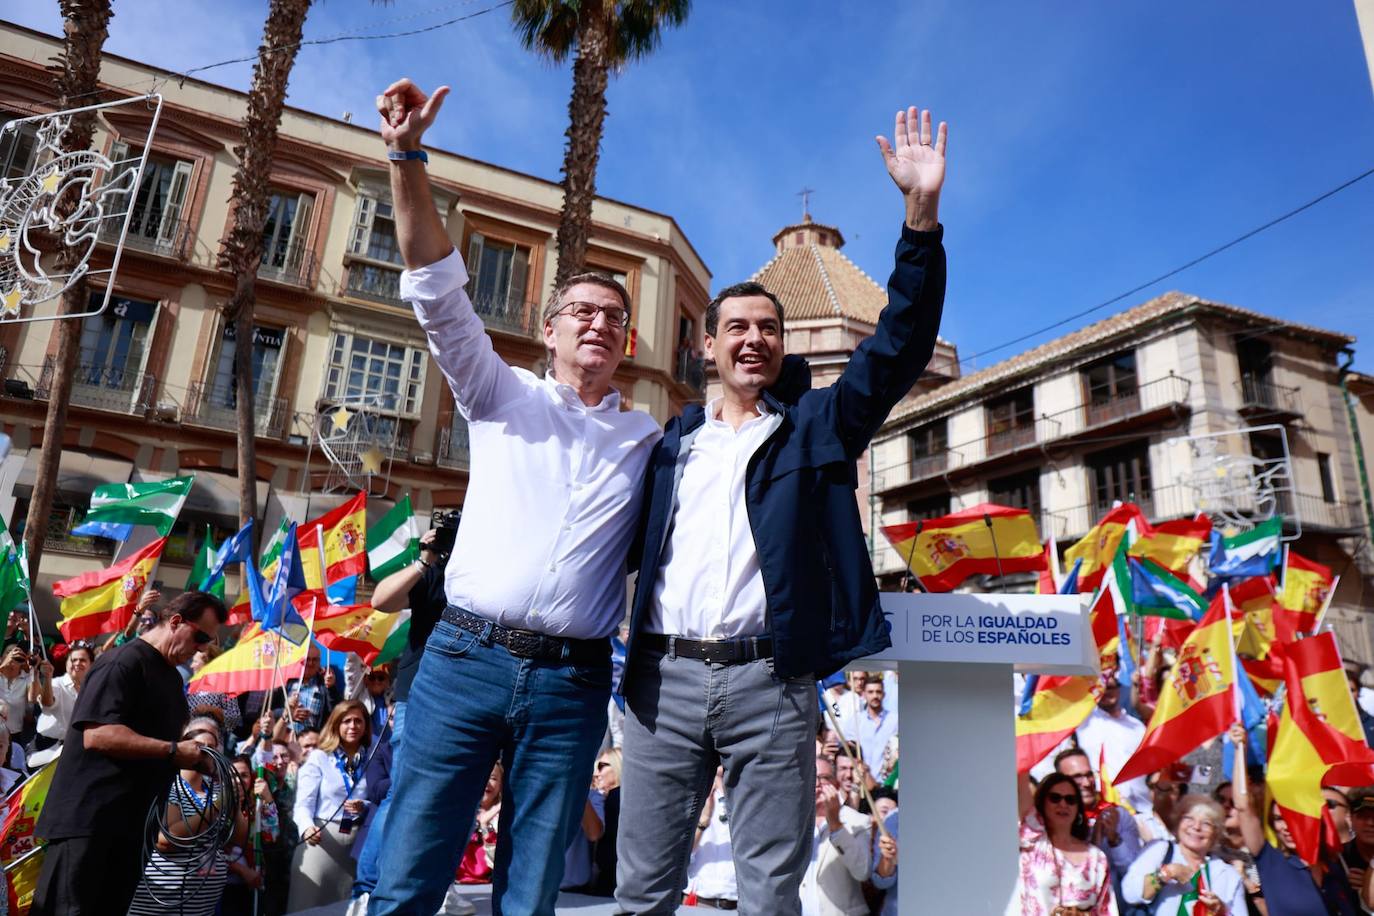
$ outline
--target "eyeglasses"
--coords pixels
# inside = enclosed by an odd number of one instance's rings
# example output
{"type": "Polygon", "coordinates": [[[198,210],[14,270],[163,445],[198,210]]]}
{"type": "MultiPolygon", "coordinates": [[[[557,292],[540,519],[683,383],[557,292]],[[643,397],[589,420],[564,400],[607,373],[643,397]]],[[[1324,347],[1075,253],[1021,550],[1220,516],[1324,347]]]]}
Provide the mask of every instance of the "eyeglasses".
{"type": "Polygon", "coordinates": [[[206,645],[213,641],[214,637],[197,627],[193,627],[194,631],[193,636],[194,643],[198,646],[206,645]]]}
{"type": "Polygon", "coordinates": [[[1046,798],[1049,803],[1054,804],[1077,804],[1081,801],[1081,797],[1078,793],[1066,794],[1051,791],[1046,793],[1046,798]]]}
{"type": "Polygon", "coordinates": [[[1339,800],[1331,799],[1325,799],[1325,805],[1327,809],[1334,810],[1340,808],[1349,808],[1349,806],[1339,800]]]}
{"type": "Polygon", "coordinates": [[[1173,784],[1162,785],[1157,783],[1151,786],[1152,791],[1170,794],[1176,794],[1181,790],[1181,785],[1173,784]]]}
{"type": "Polygon", "coordinates": [[[584,301],[579,301],[565,304],[555,314],[565,314],[582,323],[591,324],[599,311],[603,315],[609,325],[623,329],[629,326],[630,320],[630,314],[626,309],[615,306],[607,307],[584,301]]]}
{"type": "Polygon", "coordinates": [[[599,772],[604,769],[610,768],[612,766],[609,762],[605,761],[598,761],[595,766],[596,771],[599,772]]]}

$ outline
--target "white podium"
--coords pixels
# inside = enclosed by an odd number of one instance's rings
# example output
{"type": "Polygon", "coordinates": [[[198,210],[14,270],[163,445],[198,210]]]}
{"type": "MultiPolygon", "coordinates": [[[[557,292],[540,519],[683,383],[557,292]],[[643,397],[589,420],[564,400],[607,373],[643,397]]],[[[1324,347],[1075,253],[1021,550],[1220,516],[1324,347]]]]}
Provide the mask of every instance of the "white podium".
{"type": "Polygon", "coordinates": [[[883,593],[882,603],[892,622],[892,648],[848,665],[857,669],[895,668],[899,673],[901,783],[898,882],[901,914],[1002,915],[1015,888],[1019,867],[1015,818],[1016,808],[1013,672],[1075,675],[1096,674],[1099,669],[1098,653],[1090,631],[1085,595],[1052,595],[883,593]]]}

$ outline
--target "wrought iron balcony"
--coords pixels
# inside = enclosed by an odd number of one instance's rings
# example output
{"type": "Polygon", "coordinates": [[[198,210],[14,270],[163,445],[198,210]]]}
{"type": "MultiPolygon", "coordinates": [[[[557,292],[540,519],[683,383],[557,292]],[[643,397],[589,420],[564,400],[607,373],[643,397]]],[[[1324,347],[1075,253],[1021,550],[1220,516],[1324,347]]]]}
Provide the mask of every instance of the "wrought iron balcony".
{"type": "Polygon", "coordinates": [[[313,286],[315,258],[314,251],[303,244],[303,240],[297,240],[289,245],[272,247],[263,251],[257,274],[259,278],[285,284],[309,288],[313,286]]]}
{"type": "MultiPolygon", "coordinates": [[[[152,375],[118,367],[78,364],[73,374],[70,403],[102,410],[143,416],[155,406],[158,386],[156,378],[152,375]]],[[[50,396],[55,368],[53,356],[45,359],[34,394],[35,399],[47,400],[50,396]]]]}
{"type": "Polygon", "coordinates": [[[499,296],[479,295],[472,300],[474,309],[489,329],[498,330],[524,337],[533,337],[540,325],[541,309],[538,302],[528,302],[517,296],[499,296]]]}
{"type": "Polygon", "coordinates": [[[1236,385],[1240,395],[1241,409],[1242,414],[1258,416],[1275,416],[1298,417],[1302,415],[1302,406],[1299,388],[1276,385],[1266,377],[1250,375],[1244,375],[1236,385]]]}
{"type": "Polygon", "coordinates": [[[1327,500],[1318,495],[1302,493],[1288,493],[1290,505],[1296,510],[1293,514],[1300,520],[1304,529],[1315,528],[1333,531],[1355,531],[1363,528],[1366,523],[1360,503],[1351,501],[1327,500]]]}
{"type": "MultiPolygon", "coordinates": [[[[140,211],[135,211],[129,230],[124,241],[125,248],[179,260],[185,259],[189,253],[194,239],[194,234],[189,220],[163,221],[157,213],[147,220],[140,211]],[[142,229],[145,225],[153,231],[149,232],[142,229]]],[[[122,227],[122,220],[105,219],[100,227],[99,240],[104,243],[113,245],[118,244],[122,227]]]]}
{"type": "MultiPolygon", "coordinates": [[[[188,386],[181,419],[184,424],[231,431],[237,431],[237,393],[232,386],[196,382],[188,386]]],[[[269,397],[261,394],[254,398],[254,423],[256,436],[278,440],[284,432],[287,418],[287,402],[285,397],[269,397]]]]}
{"type": "Polygon", "coordinates": [[[706,387],[706,374],[704,358],[683,350],[679,350],[676,356],[674,372],[674,377],[677,382],[686,385],[699,394],[704,394],[706,387]]]}
{"type": "Polygon", "coordinates": [[[470,461],[470,442],[468,425],[461,417],[455,416],[451,426],[441,431],[436,464],[442,467],[458,469],[468,469],[470,461]]]}
{"type": "Polygon", "coordinates": [[[912,458],[910,465],[910,481],[922,480],[943,473],[949,467],[949,453],[946,449],[935,454],[912,458]]]}
{"type": "Polygon", "coordinates": [[[404,305],[399,292],[399,285],[401,274],[401,267],[390,267],[354,260],[348,262],[344,287],[345,295],[384,304],[399,306],[404,305]]]}

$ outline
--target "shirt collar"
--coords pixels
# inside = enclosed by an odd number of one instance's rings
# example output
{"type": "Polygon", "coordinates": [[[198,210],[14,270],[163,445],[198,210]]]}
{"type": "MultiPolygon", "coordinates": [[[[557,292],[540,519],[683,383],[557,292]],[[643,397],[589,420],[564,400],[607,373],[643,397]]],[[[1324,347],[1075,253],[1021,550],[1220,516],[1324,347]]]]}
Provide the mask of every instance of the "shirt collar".
{"type": "MultiPolygon", "coordinates": [[[[705,419],[707,424],[717,428],[730,428],[728,423],[718,416],[721,411],[724,396],[718,396],[705,404],[705,419]]],[[[752,423],[761,418],[768,416],[776,412],[761,398],[756,404],[757,416],[746,420],[744,426],[752,423]]]]}
{"type": "Polygon", "coordinates": [[[619,409],[621,396],[617,388],[611,387],[599,403],[593,406],[586,405],[572,386],[557,380],[550,369],[541,380],[552,401],[567,408],[590,412],[614,411],[619,409]]]}

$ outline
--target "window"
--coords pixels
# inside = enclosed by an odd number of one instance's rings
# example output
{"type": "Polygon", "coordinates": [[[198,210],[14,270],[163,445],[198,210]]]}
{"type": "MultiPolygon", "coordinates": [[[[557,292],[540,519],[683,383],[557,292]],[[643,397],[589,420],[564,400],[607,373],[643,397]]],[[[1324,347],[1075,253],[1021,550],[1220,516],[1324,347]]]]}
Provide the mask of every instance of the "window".
{"type": "MultiPolygon", "coordinates": [[[[252,374],[255,404],[264,405],[275,394],[279,364],[285,333],[283,329],[255,325],[253,329],[252,356],[252,374]]],[[[209,397],[214,406],[233,410],[237,403],[237,377],[235,361],[237,347],[235,323],[227,322],[223,329],[216,359],[209,397]]]]}
{"type": "Polygon", "coordinates": [[[381,409],[407,415],[415,415],[419,411],[423,386],[425,350],[348,333],[337,332],[333,333],[326,379],[324,397],[333,400],[377,399],[381,409]]]}
{"type": "MultiPolygon", "coordinates": [[[[83,504],[87,500],[76,494],[59,492],[54,495],[44,539],[44,548],[104,557],[113,557],[117,542],[105,538],[74,535],[70,532],[84,521],[87,510],[83,504]]],[[[9,528],[16,543],[23,538],[31,499],[19,497],[16,501],[9,528]]]]}
{"type": "Polygon", "coordinates": [[[1273,355],[1272,348],[1266,341],[1253,338],[1244,338],[1237,341],[1237,356],[1241,378],[1242,398],[1244,403],[1248,405],[1276,406],[1276,393],[1273,383],[1273,355]]]}
{"type": "Polygon", "coordinates": [[[237,529],[228,527],[220,523],[219,517],[183,510],[176,520],[169,534],[162,556],[164,561],[190,566],[194,563],[200,552],[205,539],[207,526],[209,526],[214,544],[219,546],[234,535],[237,529]]]}
{"type": "MultiPolygon", "coordinates": [[[[1264,432],[1254,432],[1249,435],[1251,451],[1254,458],[1263,463],[1264,467],[1255,469],[1254,474],[1264,480],[1272,490],[1274,502],[1274,512],[1285,515],[1292,515],[1292,482],[1284,438],[1276,433],[1264,432]]],[[[1258,508],[1263,513],[1266,508],[1262,503],[1258,508]]]]}
{"type": "MultiPolygon", "coordinates": [[[[126,239],[145,247],[151,243],[156,246],[171,247],[179,241],[183,213],[190,186],[193,166],[191,162],[150,155],[147,159],[136,191],[126,239]]],[[[111,159],[117,162],[124,160],[125,164],[119,168],[130,170],[135,168],[140,151],[120,140],[112,146],[111,159]]],[[[109,231],[118,232],[118,221],[111,221],[109,231]]]]}
{"type": "Polygon", "coordinates": [[[705,387],[704,359],[699,355],[697,344],[698,337],[696,320],[686,310],[680,310],[678,317],[677,340],[674,359],[675,380],[688,385],[698,391],[703,391],[705,387]]]}
{"type": "MultiPolygon", "coordinates": [[[[36,129],[31,123],[20,128],[0,134],[0,180],[22,177],[30,173],[36,163],[37,151],[36,129]]],[[[0,126],[22,117],[5,112],[0,112],[0,126]]]]}
{"type": "Polygon", "coordinates": [[[1329,454],[1320,452],[1316,455],[1319,472],[1322,498],[1324,502],[1331,503],[1336,502],[1334,482],[1331,465],[1331,459],[1329,454]]]}
{"type": "Polygon", "coordinates": [[[1140,441],[1129,445],[1090,455],[1085,459],[1093,492],[1094,507],[1099,514],[1109,508],[1116,501],[1138,503],[1147,516],[1153,514],[1152,489],[1148,442],[1140,441]]]}
{"type": "Polygon", "coordinates": [[[393,208],[390,202],[363,195],[359,195],[355,223],[349,247],[350,252],[374,260],[403,265],[397,242],[393,208]]]}
{"type": "Polygon", "coordinates": [[[1035,433],[1033,406],[1033,391],[1029,386],[988,402],[985,407],[989,454],[1014,448],[1034,442],[1035,433]]]}
{"type": "Polygon", "coordinates": [[[948,493],[913,501],[907,503],[907,513],[908,521],[930,520],[948,515],[950,511],[950,498],[948,493]]]}
{"type": "MultiPolygon", "coordinates": [[[[76,384],[128,392],[135,388],[142,373],[146,345],[157,308],[156,304],[113,296],[105,313],[83,319],[76,384]]],[[[93,292],[91,308],[97,308],[104,296],[104,292],[93,292]]]]}
{"type": "Polygon", "coordinates": [[[1036,469],[988,481],[989,502],[999,505],[1028,510],[1039,523],[1041,514],[1040,471],[1036,469]]]}
{"type": "Polygon", "coordinates": [[[306,245],[315,198],[312,194],[283,191],[274,191],[269,199],[267,220],[264,227],[263,244],[261,259],[262,273],[284,279],[303,279],[303,267],[307,266],[306,245]]]}
{"type": "Polygon", "coordinates": [[[914,480],[945,470],[948,461],[947,420],[941,419],[916,428],[908,434],[911,458],[911,475],[914,480]]]}
{"type": "MultiPolygon", "coordinates": [[[[467,266],[470,273],[469,294],[478,313],[493,312],[502,313],[523,311],[526,300],[526,285],[529,257],[528,249],[522,246],[489,238],[475,231],[469,238],[467,266]]],[[[614,277],[623,283],[624,274],[614,277]]]]}
{"type": "Polygon", "coordinates": [[[1138,408],[1139,402],[1138,376],[1134,351],[1127,351],[1098,361],[1085,368],[1082,374],[1087,393],[1086,403],[1089,424],[1115,419],[1138,408]]]}

